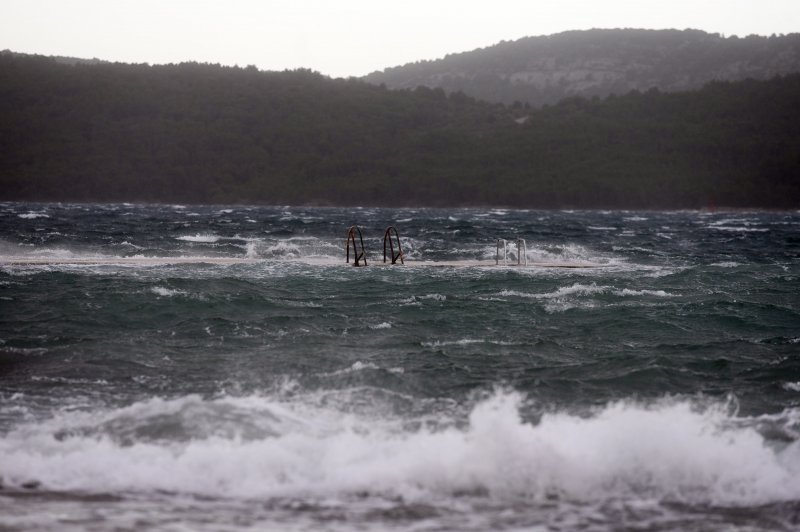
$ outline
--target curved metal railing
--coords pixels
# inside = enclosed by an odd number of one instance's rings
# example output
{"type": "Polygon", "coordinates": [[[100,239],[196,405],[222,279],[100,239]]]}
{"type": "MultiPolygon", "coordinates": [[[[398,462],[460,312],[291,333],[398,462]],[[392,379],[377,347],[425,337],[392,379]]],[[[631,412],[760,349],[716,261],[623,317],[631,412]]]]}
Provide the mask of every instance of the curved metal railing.
{"type": "Polygon", "coordinates": [[[354,260],[353,265],[357,267],[362,266],[367,266],[367,261],[363,239],[363,237],[360,229],[357,225],[353,225],[348,229],[346,239],[346,263],[350,263],[350,248],[352,242],[354,260]],[[356,239],[356,233],[358,236],[358,242],[356,239]]]}
{"type": "Polygon", "coordinates": [[[383,244],[383,262],[387,263],[387,241],[389,245],[391,264],[395,265],[399,258],[401,264],[404,264],[404,254],[402,250],[400,241],[399,234],[394,226],[389,226],[384,233],[383,244]],[[397,247],[397,251],[395,254],[395,242],[397,247]]]}

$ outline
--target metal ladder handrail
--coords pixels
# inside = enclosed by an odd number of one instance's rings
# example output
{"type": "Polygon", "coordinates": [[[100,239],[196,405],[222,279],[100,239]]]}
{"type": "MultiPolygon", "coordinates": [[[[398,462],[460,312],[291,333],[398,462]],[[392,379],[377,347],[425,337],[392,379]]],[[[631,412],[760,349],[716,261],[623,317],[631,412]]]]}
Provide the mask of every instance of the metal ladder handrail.
{"type": "Polygon", "coordinates": [[[503,261],[504,265],[507,265],[507,240],[500,238],[497,239],[496,256],[496,265],[499,265],[500,257],[500,247],[502,241],[503,255],[503,261]]]}
{"type": "Polygon", "coordinates": [[[518,237],[517,240],[517,265],[521,265],[521,261],[524,257],[524,265],[526,266],[528,265],[527,250],[526,240],[518,237]]]}
{"type": "Polygon", "coordinates": [[[395,265],[398,258],[399,258],[401,264],[404,264],[404,254],[401,247],[399,234],[397,230],[394,226],[389,226],[384,233],[383,246],[383,262],[386,263],[387,259],[387,238],[390,248],[391,264],[395,265]],[[394,246],[394,241],[396,240],[398,252],[395,255],[394,246]],[[392,237],[392,232],[394,235],[394,240],[392,237]]]}
{"type": "Polygon", "coordinates": [[[363,238],[360,228],[356,225],[352,225],[348,230],[346,238],[346,263],[349,263],[350,253],[350,245],[352,241],[354,260],[353,266],[357,267],[362,266],[359,262],[363,259],[363,266],[367,266],[367,261],[363,239],[363,238]],[[359,253],[355,237],[357,231],[361,247],[361,252],[359,253]]]}
{"type": "MultiPolygon", "coordinates": [[[[528,266],[527,249],[526,240],[518,237],[516,240],[517,254],[517,266],[523,265],[528,266]],[[524,265],[523,261],[524,258],[524,265]]],[[[508,240],[498,237],[496,247],[496,265],[500,265],[500,254],[501,244],[502,242],[503,258],[503,264],[508,266],[508,240]]]]}

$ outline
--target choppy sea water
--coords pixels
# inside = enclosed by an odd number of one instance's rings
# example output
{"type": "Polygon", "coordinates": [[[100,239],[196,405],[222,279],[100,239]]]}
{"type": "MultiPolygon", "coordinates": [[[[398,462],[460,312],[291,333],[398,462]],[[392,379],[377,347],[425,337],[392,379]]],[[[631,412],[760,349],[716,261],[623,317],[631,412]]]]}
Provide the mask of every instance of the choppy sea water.
{"type": "Polygon", "coordinates": [[[7,204],[0,204],[0,527],[4,530],[237,530],[241,529],[316,530],[795,530],[800,518],[800,213],[702,212],[564,212],[464,209],[377,209],[7,204]],[[408,266],[355,268],[344,264],[344,231],[355,222],[363,228],[370,263],[381,261],[383,229],[396,225],[408,261],[486,261],[487,266],[408,266]],[[529,261],[595,263],[586,269],[494,267],[496,238],[526,238],[529,261]],[[150,257],[254,258],[242,264],[150,264],[150,257]],[[8,257],[40,259],[40,264],[10,264],[8,257]],[[114,265],[121,256],[143,259],[114,265]]]}

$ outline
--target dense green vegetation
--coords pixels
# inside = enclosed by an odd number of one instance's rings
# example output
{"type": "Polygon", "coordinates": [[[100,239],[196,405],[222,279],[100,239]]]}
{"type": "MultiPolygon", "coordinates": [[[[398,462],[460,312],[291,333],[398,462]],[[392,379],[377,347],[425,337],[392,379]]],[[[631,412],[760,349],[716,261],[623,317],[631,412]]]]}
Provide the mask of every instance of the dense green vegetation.
{"type": "Polygon", "coordinates": [[[604,97],[612,93],[624,94],[632,90],[646,91],[654,87],[664,91],[681,91],[698,89],[710,81],[735,81],[749,78],[767,79],[800,71],[800,35],[729,37],[692,30],[593,29],[518,39],[471,51],[448,55],[442,59],[412,63],[375,72],[363,78],[373,83],[384,83],[391,88],[413,88],[420,86],[443,88],[446,92],[459,91],[482,100],[510,104],[517,100],[535,106],[555,103],[569,96],[604,97]]]}
{"type": "Polygon", "coordinates": [[[661,208],[717,206],[800,207],[800,76],[731,83],[713,83],[695,93],[634,92],[605,100],[574,98],[540,110],[480,102],[461,94],[423,88],[398,92],[356,80],[333,80],[307,70],[272,72],[198,64],[155,66],[100,63],[65,65],[48,58],[0,54],[0,196],[3,200],[209,202],[322,204],[501,205],[540,207],[618,207],[661,208]]]}

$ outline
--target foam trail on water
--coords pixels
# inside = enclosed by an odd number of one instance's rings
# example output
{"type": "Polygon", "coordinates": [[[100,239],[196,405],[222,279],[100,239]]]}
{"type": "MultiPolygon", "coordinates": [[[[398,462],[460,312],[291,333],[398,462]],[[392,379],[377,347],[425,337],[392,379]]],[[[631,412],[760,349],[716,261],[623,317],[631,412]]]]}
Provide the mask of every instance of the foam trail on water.
{"type": "Polygon", "coordinates": [[[217,235],[211,234],[199,234],[194,235],[189,235],[176,237],[176,241],[177,240],[195,243],[215,243],[219,241],[221,237],[217,235]]]}
{"type": "Polygon", "coordinates": [[[553,497],[592,502],[617,498],[654,498],[701,504],[750,505],[800,499],[800,449],[797,441],[774,448],[754,428],[731,422],[732,418],[719,407],[697,412],[688,401],[646,406],[623,403],[612,404],[588,418],[562,413],[545,414],[536,425],[522,421],[519,410],[524,399],[517,393],[499,392],[474,406],[464,428],[408,430],[401,420],[385,419],[379,421],[303,404],[260,397],[202,399],[194,395],[168,401],[156,399],[101,413],[67,413],[47,421],[25,424],[0,437],[0,473],[7,488],[38,482],[45,489],[101,492],[162,490],[220,497],[346,497],[359,492],[379,496],[401,496],[408,500],[447,500],[460,492],[500,500],[545,500],[553,497]]]}

